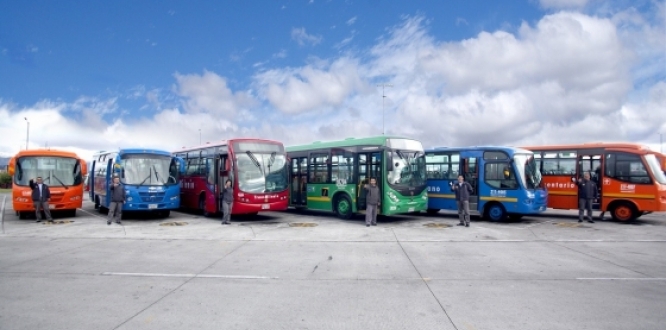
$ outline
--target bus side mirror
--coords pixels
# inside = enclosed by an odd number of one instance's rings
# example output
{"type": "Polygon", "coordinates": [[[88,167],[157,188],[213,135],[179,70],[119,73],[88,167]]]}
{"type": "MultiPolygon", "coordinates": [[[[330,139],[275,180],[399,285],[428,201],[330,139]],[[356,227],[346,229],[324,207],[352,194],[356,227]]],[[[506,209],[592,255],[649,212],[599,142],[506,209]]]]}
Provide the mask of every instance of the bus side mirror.
{"type": "Polygon", "coordinates": [[[184,159],[180,157],[175,157],[175,162],[176,162],[179,174],[181,175],[185,174],[186,170],[186,164],[184,159]]]}
{"type": "Polygon", "coordinates": [[[81,170],[81,174],[82,176],[86,176],[88,174],[87,163],[83,160],[79,160],[81,170]]]}
{"type": "Polygon", "coordinates": [[[9,162],[8,165],[8,174],[12,176],[15,174],[16,166],[16,158],[12,157],[9,162]]]}

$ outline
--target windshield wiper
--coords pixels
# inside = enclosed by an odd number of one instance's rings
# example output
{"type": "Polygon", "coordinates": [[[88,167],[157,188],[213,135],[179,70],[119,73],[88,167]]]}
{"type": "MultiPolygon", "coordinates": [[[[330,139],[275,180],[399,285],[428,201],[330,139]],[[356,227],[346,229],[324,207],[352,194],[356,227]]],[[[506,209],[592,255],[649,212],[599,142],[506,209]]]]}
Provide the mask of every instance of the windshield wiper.
{"type": "Polygon", "coordinates": [[[165,183],[162,179],[161,181],[160,179],[157,172],[155,167],[153,163],[153,165],[151,167],[154,172],[155,172],[156,178],[157,180],[162,182],[162,184],[166,184],[165,183]]]}
{"type": "Polygon", "coordinates": [[[149,171],[149,173],[148,177],[147,177],[137,186],[142,186],[148,179],[152,177],[152,171],[149,171]]]}
{"type": "Polygon", "coordinates": [[[248,156],[252,161],[255,166],[259,168],[264,178],[264,191],[262,192],[266,192],[267,191],[266,184],[266,175],[260,163],[256,157],[251,151],[247,150],[246,153],[248,156]]]}
{"type": "Polygon", "coordinates": [[[51,175],[67,190],[69,188],[54,174],[51,175]]]}

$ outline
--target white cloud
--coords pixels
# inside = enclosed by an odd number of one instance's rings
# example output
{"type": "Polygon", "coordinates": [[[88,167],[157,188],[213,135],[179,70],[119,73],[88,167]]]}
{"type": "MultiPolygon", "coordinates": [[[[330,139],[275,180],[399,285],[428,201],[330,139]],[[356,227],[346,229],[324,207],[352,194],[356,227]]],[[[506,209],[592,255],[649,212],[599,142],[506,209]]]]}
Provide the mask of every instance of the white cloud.
{"type": "Polygon", "coordinates": [[[286,58],[287,56],[287,51],[285,49],[281,49],[279,52],[272,55],[273,58],[286,58]]]}
{"type": "Polygon", "coordinates": [[[233,93],[227,85],[226,79],[210,71],[204,71],[203,75],[193,74],[188,74],[184,75],[176,73],[177,86],[174,86],[175,92],[183,98],[183,106],[186,111],[194,113],[205,112],[221,115],[235,115],[240,109],[253,106],[255,103],[254,99],[246,92],[239,92],[233,93]]]}
{"type": "Polygon", "coordinates": [[[346,21],[346,24],[350,26],[354,24],[356,22],[357,18],[357,16],[355,16],[346,21]]]}
{"type": "Polygon", "coordinates": [[[323,37],[319,35],[315,35],[307,34],[305,28],[301,27],[302,28],[292,28],[291,35],[292,39],[296,41],[300,45],[302,46],[308,43],[312,45],[317,45],[322,41],[323,37]]]}
{"type": "Polygon", "coordinates": [[[589,0],[539,0],[540,5],[544,8],[551,9],[564,9],[583,8],[587,4],[589,0]]]}
{"type": "Polygon", "coordinates": [[[263,94],[273,107],[286,113],[297,113],[319,109],[326,106],[338,106],[355,92],[362,89],[364,85],[359,73],[357,61],[347,58],[341,58],[330,64],[326,63],[315,63],[296,69],[275,69],[258,74],[255,79],[258,83],[263,94]]]}

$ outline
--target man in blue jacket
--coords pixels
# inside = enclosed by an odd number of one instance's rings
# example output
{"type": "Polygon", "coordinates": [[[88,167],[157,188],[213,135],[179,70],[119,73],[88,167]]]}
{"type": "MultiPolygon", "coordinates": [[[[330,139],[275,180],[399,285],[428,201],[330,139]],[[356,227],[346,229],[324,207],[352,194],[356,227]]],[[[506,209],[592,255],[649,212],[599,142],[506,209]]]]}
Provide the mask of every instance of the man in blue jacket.
{"type": "Polygon", "coordinates": [[[42,220],[40,209],[44,208],[43,209],[46,216],[48,223],[53,221],[52,217],[50,213],[49,204],[51,196],[49,186],[43,183],[42,177],[36,177],[36,183],[32,180],[29,181],[29,185],[32,191],[31,197],[35,208],[36,216],[36,222],[41,222],[42,220]]]}
{"type": "Polygon", "coordinates": [[[458,178],[458,182],[451,185],[452,189],[455,192],[455,196],[458,208],[459,219],[460,223],[457,226],[464,226],[469,227],[470,222],[469,199],[470,195],[473,190],[470,184],[464,181],[464,176],[459,174],[458,178]]]}
{"type": "Polygon", "coordinates": [[[110,225],[112,220],[116,222],[117,224],[121,224],[122,210],[124,204],[126,200],[126,195],[124,187],[120,182],[119,176],[118,178],[117,176],[113,178],[113,182],[110,187],[111,203],[110,201],[109,211],[107,219],[107,225],[110,225]]]}

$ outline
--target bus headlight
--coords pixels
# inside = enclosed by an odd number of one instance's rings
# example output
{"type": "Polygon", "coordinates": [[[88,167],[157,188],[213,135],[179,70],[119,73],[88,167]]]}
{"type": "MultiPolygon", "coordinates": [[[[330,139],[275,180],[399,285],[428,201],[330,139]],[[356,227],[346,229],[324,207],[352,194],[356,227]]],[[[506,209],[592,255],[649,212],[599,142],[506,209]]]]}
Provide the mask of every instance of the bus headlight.
{"type": "Polygon", "coordinates": [[[179,197],[178,196],[174,196],[169,199],[172,201],[178,200],[179,197]]]}
{"type": "Polygon", "coordinates": [[[420,197],[424,200],[427,200],[427,195],[425,194],[420,197]]]}
{"type": "Polygon", "coordinates": [[[26,202],[29,200],[26,198],[18,197],[16,200],[19,202],[26,202]]]}
{"type": "Polygon", "coordinates": [[[131,197],[127,197],[127,201],[130,202],[134,199],[130,196],[131,197]]]}
{"type": "Polygon", "coordinates": [[[390,200],[395,203],[398,203],[399,201],[398,197],[397,197],[393,191],[389,191],[388,194],[390,200]]]}

